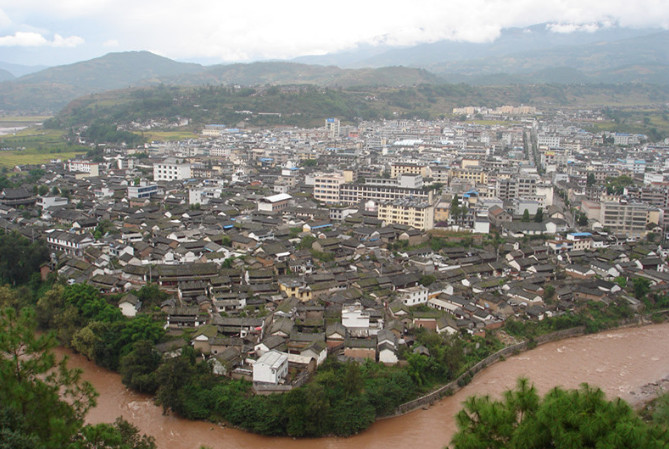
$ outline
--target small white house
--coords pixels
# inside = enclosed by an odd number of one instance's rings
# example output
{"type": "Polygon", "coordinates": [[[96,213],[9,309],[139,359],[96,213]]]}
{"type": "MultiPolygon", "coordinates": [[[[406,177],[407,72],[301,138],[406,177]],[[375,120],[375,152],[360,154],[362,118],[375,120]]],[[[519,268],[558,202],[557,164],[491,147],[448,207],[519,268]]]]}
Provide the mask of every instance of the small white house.
{"type": "Polygon", "coordinates": [[[378,352],[379,362],[388,365],[396,365],[399,360],[397,353],[397,349],[392,345],[388,343],[384,343],[378,346],[378,352]]]}
{"type": "Polygon", "coordinates": [[[397,364],[399,360],[397,352],[397,338],[389,329],[382,329],[377,335],[377,350],[379,362],[388,365],[393,365],[397,364]]]}
{"type": "Polygon", "coordinates": [[[127,317],[132,317],[136,316],[138,310],[141,304],[138,298],[134,295],[130,293],[121,298],[118,305],[120,309],[122,314],[127,317]]]}
{"type": "Polygon", "coordinates": [[[266,383],[277,384],[284,380],[288,373],[288,355],[284,353],[274,350],[272,350],[262,355],[253,365],[253,381],[266,383]]]}
{"type": "Polygon", "coordinates": [[[301,351],[300,355],[315,360],[318,367],[326,360],[327,356],[327,344],[323,341],[316,341],[303,350],[301,351]]]}

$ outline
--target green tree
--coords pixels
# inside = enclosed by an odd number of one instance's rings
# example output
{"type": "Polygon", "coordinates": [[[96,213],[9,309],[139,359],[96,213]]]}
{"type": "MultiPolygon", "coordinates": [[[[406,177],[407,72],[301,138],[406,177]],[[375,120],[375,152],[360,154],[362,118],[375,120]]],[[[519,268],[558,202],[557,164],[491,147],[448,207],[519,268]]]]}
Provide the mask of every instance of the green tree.
{"type": "Polygon", "coordinates": [[[149,283],[141,287],[136,293],[137,298],[141,301],[143,310],[149,310],[153,307],[159,307],[169,296],[166,292],[162,291],[157,284],[153,283],[149,283]]]}
{"type": "Polygon", "coordinates": [[[141,340],[134,343],[131,352],[121,358],[120,365],[120,371],[123,383],[129,387],[139,392],[152,394],[157,390],[158,386],[156,379],[155,372],[160,365],[162,360],[161,356],[155,349],[154,345],[151,341],[141,340]]]}
{"type": "Polygon", "coordinates": [[[33,438],[39,442],[39,447],[50,448],[59,448],[66,447],[72,436],[78,432],[82,425],[85,414],[91,406],[95,405],[96,394],[91,385],[81,380],[81,371],[67,368],[67,357],[58,362],[51,351],[56,343],[51,334],[35,335],[36,322],[33,309],[24,308],[19,314],[12,308],[5,308],[0,313],[0,401],[6,413],[13,416],[18,423],[16,430],[33,438]]]}
{"type": "Polygon", "coordinates": [[[586,180],[587,186],[590,187],[594,186],[596,183],[596,179],[594,173],[588,173],[586,180]]]}
{"type": "Polygon", "coordinates": [[[638,277],[633,279],[632,285],[635,298],[640,299],[638,300],[644,299],[650,290],[650,281],[647,279],[638,277]]]}
{"type": "Polygon", "coordinates": [[[419,279],[419,283],[424,286],[427,287],[434,283],[436,281],[436,277],[433,275],[424,275],[419,279]]]}
{"type": "Polygon", "coordinates": [[[189,358],[189,354],[183,353],[181,356],[170,359],[161,364],[156,373],[156,377],[159,387],[157,391],[156,398],[157,402],[163,407],[164,413],[169,409],[181,414],[183,410],[183,396],[180,392],[184,386],[190,382],[194,371],[193,366],[189,358]]]}
{"type": "Polygon", "coordinates": [[[614,279],[614,282],[624,289],[627,285],[627,279],[623,276],[619,276],[614,279]]]}
{"type": "Polygon", "coordinates": [[[0,230],[0,284],[8,283],[14,286],[25,284],[30,281],[32,274],[38,271],[41,265],[49,260],[49,253],[44,241],[38,240],[32,241],[15,232],[5,234],[4,231],[0,230]]]}
{"type": "Polygon", "coordinates": [[[528,209],[525,209],[523,213],[522,219],[521,221],[525,223],[526,223],[530,222],[530,214],[528,209]]]}
{"type": "Polygon", "coordinates": [[[312,245],[317,239],[317,238],[311,235],[307,235],[302,238],[300,242],[297,246],[297,249],[311,249],[312,245]]]}
{"type": "Polygon", "coordinates": [[[454,195],[454,196],[451,202],[451,205],[449,213],[451,218],[455,221],[462,214],[462,210],[459,205],[459,199],[458,195],[454,195]]]}
{"type": "Polygon", "coordinates": [[[622,176],[607,178],[605,183],[606,189],[608,194],[621,195],[624,193],[625,188],[633,184],[634,184],[634,180],[629,176],[625,175],[620,175],[622,176]]]}
{"type": "Polygon", "coordinates": [[[105,423],[93,425],[88,425],[84,427],[71,445],[69,449],[155,449],[156,445],[153,437],[144,435],[140,435],[138,429],[120,416],[113,424],[109,424],[105,423]]]}
{"type": "Polygon", "coordinates": [[[542,208],[538,208],[536,213],[534,217],[534,222],[539,223],[543,222],[543,212],[542,208]]]}
{"type": "Polygon", "coordinates": [[[584,384],[577,390],[566,390],[555,388],[541,398],[526,379],[519,379],[516,389],[504,393],[503,400],[494,400],[487,396],[480,397],[474,396],[467,399],[462,410],[456,416],[458,431],[453,438],[451,444],[454,449],[481,449],[488,448],[511,449],[553,448],[608,448],[613,449],[634,448],[666,448],[669,434],[661,428],[645,424],[634,412],[629,405],[620,399],[608,401],[601,390],[584,384]]]}

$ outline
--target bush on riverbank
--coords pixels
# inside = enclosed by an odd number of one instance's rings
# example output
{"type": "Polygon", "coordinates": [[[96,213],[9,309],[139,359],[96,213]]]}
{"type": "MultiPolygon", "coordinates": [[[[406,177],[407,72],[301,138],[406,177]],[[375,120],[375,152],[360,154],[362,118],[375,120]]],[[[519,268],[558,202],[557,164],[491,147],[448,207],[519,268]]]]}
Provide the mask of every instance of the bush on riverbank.
{"type": "Polygon", "coordinates": [[[546,318],[540,321],[509,319],[504,323],[504,330],[511,335],[525,339],[529,339],[561,330],[577,327],[584,326],[587,333],[593,333],[619,325],[622,321],[632,319],[634,312],[625,300],[619,300],[607,305],[600,302],[589,302],[581,306],[577,311],[564,313],[560,315],[546,318]]]}
{"type": "MultiPolygon", "coordinates": [[[[264,396],[252,394],[250,382],[235,380],[213,375],[206,361],[198,361],[192,348],[187,348],[180,356],[164,361],[151,375],[155,376],[157,388],[156,399],[163,407],[189,419],[223,420],[237,427],[265,435],[286,435],[298,437],[332,434],[343,436],[355,434],[366,428],[380,415],[390,413],[401,403],[411,398],[415,393],[416,389],[406,372],[401,369],[390,368],[370,362],[361,365],[356,363],[340,363],[335,360],[328,360],[319,370],[312,382],[284,394],[264,396]]],[[[127,366],[127,358],[135,358],[136,350],[145,350],[139,347],[122,360],[122,367],[127,366]]]]}

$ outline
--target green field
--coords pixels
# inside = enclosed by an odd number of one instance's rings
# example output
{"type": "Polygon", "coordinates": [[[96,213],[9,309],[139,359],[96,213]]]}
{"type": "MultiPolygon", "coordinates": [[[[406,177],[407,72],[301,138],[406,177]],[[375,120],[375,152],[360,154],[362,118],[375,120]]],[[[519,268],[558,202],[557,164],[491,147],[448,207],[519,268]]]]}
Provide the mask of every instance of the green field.
{"type": "Polygon", "coordinates": [[[588,131],[597,132],[605,131],[614,132],[621,132],[647,134],[652,141],[660,140],[669,137],[669,114],[663,111],[648,109],[622,109],[609,112],[610,120],[603,122],[593,123],[591,126],[585,127],[588,131]]]}
{"type": "Polygon", "coordinates": [[[40,123],[52,116],[0,116],[0,127],[7,123],[22,123],[27,124],[40,123]]]}
{"type": "Polygon", "coordinates": [[[18,132],[14,135],[6,135],[0,136],[0,148],[16,148],[13,151],[0,151],[0,167],[5,167],[12,168],[17,165],[32,164],[39,164],[47,162],[53,159],[67,160],[79,154],[87,152],[88,148],[81,146],[69,144],[63,137],[64,132],[57,130],[46,130],[35,128],[29,128],[18,132]]]}

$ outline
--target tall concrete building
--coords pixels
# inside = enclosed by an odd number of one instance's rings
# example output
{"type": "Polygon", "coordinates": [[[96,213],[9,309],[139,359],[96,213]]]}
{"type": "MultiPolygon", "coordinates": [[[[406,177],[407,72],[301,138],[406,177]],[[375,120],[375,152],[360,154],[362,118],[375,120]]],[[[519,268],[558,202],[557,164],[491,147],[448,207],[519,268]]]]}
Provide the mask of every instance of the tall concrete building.
{"type": "Polygon", "coordinates": [[[328,137],[332,139],[338,138],[340,134],[340,120],[336,118],[326,118],[325,121],[325,127],[328,137]]]}
{"type": "Polygon", "coordinates": [[[434,214],[435,206],[428,201],[416,200],[409,198],[399,198],[394,200],[382,202],[378,205],[378,218],[388,223],[407,225],[420,230],[431,230],[434,226],[434,214]]]}
{"type": "Polygon", "coordinates": [[[623,234],[629,237],[640,237],[646,232],[648,223],[655,222],[657,225],[657,219],[653,219],[652,215],[652,211],[657,209],[646,204],[634,202],[620,201],[606,201],[601,203],[600,218],[600,222],[604,228],[608,228],[611,232],[623,234]]]}

